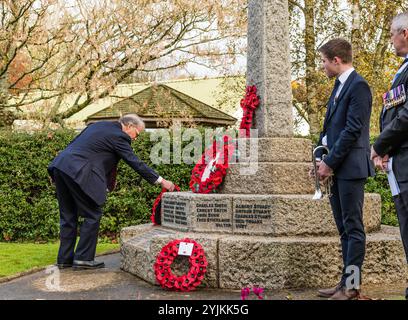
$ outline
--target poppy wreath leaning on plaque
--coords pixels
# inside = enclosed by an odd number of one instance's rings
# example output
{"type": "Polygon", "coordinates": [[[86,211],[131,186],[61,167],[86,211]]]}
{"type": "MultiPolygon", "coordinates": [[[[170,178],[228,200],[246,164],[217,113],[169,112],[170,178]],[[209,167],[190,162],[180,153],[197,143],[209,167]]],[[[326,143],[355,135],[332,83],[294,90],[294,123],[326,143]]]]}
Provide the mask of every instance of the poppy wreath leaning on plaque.
{"type": "Polygon", "coordinates": [[[196,287],[200,285],[204,277],[206,270],[208,264],[202,246],[193,240],[187,238],[180,240],[174,240],[165,245],[157,256],[154,266],[155,275],[158,282],[162,288],[178,291],[190,291],[195,290],[196,287]],[[189,257],[190,268],[188,273],[180,276],[177,276],[172,273],[171,266],[174,260],[178,255],[187,256],[189,257]]]}
{"type": "Polygon", "coordinates": [[[230,136],[225,135],[220,139],[214,140],[213,144],[204,153],[192,171],[190,183],[190,189],[195,193],[200,193],[207,194],[216,192],[216,188],[221,184],[226,174],[231,159],[234,154],[235,148],[235,144],[230,136]]]}
{"type": "MultiPolygon", "coordinates": [[[[152,210],[152,214],[150,218],[150,219],[154,225],[161,225],[161,203],[162,197],[165,192],[167,192],[167,189],[163,188],[161,192],[154,202],[152,210]]],[[[179,186],[175,185],[175,190],[180,191],[180,190],[179,186]]]]}
{"type": "Polygon", "coordinates": [[[257,94],[257,90],[256,86],[247,86],[246,90],[246,94],[244,98],[242,99],[240,103],[241,107],[243,110],[243,115],[240,126],[240,130],[245,130],[245,135],[246,137],[250,137],[250,130],[252,126],[254,109],[255,110],[260,104],[260,100],[257,94]]]}

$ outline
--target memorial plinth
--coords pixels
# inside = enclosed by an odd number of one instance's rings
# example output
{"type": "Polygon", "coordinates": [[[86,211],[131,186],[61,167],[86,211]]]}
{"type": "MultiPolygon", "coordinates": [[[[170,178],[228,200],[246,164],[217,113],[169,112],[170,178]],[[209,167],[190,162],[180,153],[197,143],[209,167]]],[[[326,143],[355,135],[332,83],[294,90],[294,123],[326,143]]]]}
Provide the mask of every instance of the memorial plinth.
{"type": "MultiPolygon", "coordinates": [[[[231,164],[219,194],[204,195],[186,192],[164,194],[162,202],[162,226],[143,225],[122,229],[121,236],[122,269],[131,273],[151,283],[156,284],[153,267],[156,256],[169,241],[188,237],[200,243],[205,250],[208,262],[207,272],[202,286],[227,289],[240,289],[246,286],[260,286],[268,289],[285,288],[328,287],[336,284],[340,280],[342,264],[340,242],[328,199],[313,201],[314,181],[307,175],[311,165],[311,140],[293,138],[293,123],[289,53],[288,5],[287,0],[249,0],[248,50],[248,85],[257,85],[261,105],[256,111],[254,128],[259,129],[259,138],[255,140],[247,139],[237,163],[231,164]],[[247,155],[254,156],[251,145],[256,145],[255,160],[247,155]]],[[[363,211],[365,229],[367,233],[367,249],[362,272],[364,283],[388,283],[407,280],[406,262],[398,228],[381,226],[381,200],[378,194],[365,194],[363,211]]],[[[174,264],[173,273],[184,274],[186,265],[174,264]]]]}
{"type": "MultiPolygon", "coordinates": [[[[162,226],[179,231],[244,235],[289,236],[307,236],[338,235],[328,199],[317,201],[311,199],[311,195],[255,195],[233,194],[195,194],[191,192],[183,192],[179,193],[166,193],[163,197],[162,226]]],[[[366,194],[363,208],[365,227],[367,232],[379,231],[381,226],[381,200],[379,194],[366,194]]]]}

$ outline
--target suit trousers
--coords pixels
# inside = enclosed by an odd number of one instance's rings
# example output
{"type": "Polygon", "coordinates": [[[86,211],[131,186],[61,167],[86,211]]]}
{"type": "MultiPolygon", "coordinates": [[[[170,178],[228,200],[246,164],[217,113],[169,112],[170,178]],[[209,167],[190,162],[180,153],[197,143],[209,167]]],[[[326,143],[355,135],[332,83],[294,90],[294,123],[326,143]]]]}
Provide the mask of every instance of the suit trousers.
{"type": "Polygon", "coordinates": [[[75,260],[88,261],[94,260],[96,250],[100,220],[102,215],[102,209],[88,196],[81,190],[80,186],[76,183],[66,174],[58,169],[54,169],[54,178],[60,214],[60,244],[57,261],[59,263],[71,263],[75,260]],[[83,217],[84,220],[80,228],[80,238],[76,248],[75,247],[77,235],[78,217],[83,217]]]}
{"type": "Polygon", "coordinates": [[[404,183],[399,183],[399,187],[401,192],[399,195],[393,197],[395,205],[398,218],[401,236],[402,241],[406,257],[407,262],[408,264],[408,182],[402,182],[404,183]]]}
{"type": "Polygon", "coordinates": [[[351,266],[355,266],[359,268],[360,284],[354,283],[358,288],[361,283],[361,271],[365,255],[366,238],[363,221],[363,215],[362,211],[364,202],[364,185],[367,179],[346,180],[333,178],[332,194],[330,201],[336,225],[340,236],[342,252],[343,266],[341,284],[344,286],[348,277],[354,274],[355,271],[351,272],[347,272],[347,267],[351,266]]]}

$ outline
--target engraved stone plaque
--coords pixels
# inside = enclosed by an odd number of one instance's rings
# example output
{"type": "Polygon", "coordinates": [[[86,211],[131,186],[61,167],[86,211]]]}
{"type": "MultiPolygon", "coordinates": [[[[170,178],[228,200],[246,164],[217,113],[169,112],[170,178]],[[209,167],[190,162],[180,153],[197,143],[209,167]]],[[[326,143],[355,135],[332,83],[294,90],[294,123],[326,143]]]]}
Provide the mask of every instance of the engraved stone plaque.
{"type": "Polygon", "coordinates": [[[192,207],[195,230],[200,231],[221,232],[232,233],[232,202],[230,197],[218,197],[211,200],[207,199],[201,199],[194,201],[194,205],[192,207]]]}
{"type": "Polygon", "coordinates": [[[187,231],[190,224],[190,218],[189,214],[190,210],[189,211],[190,204],[189,200],[175,199],[176,198],[167,199],[165,197],[162,201],[162,225],[165,226],[174,228],[178,230],[187,231]]]}
{"type": "Polygon", "coordinates": [[[241,199],[234,199],[233,206],[233,217],[234,233],[241,234],[265,234],[272,233],[273,223],[273,203],[272,201],[257,199],[256,198],[247,200],[241,199]]]}

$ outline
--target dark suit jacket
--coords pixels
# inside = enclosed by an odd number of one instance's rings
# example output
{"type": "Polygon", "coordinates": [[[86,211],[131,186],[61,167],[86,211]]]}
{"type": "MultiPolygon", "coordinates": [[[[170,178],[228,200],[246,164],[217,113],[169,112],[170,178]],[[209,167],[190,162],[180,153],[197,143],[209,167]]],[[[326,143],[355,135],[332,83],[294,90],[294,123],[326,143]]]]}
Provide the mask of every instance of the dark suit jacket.
{"type": "Polygon", "coordinates": [[[95,201],[98,205],[102,205],[106,200],[107,188],[112,175],[115,171],[119,160],[122,159],[152,185],[156,182],[159,176],[155,171],[150,168],[135,155],[131,146],[131,138],[123,131],[119,122],[112,122],[104,121],[91,124],[86,128],[52,161],[48,167],[48,171],[53,179],[53,170],[56,168],[62,171],[73,179],[88,196],[95,201]]]}
{"type": "Polygon", "coordinates": [[[324,161],[334,172],[336,178],[349,180],[366,178],[375,174],[370,158],[369,125],[372,106],[372,97],[370,89],[366,81],[354,70],[348,78],[343,87],[341,92],[336,101],[334,101],[335,91],[330,98],[325,118],[323,131],[320,136],[319,145],[321,145],[323,136],[327,135],[327,142],[330,152],[324,161]]]}
{"type": "MultiPolygon", "coordinates": [[[[406,102],[389,109],[385,111],[384,115],[380,117],[380,123],[381,133],[373,146],[375,151],[381,156],[388,155],[393,158],[393,169],[397,182],[403,182],[408,181],[408,100],[406,102]]],[[[406,67],[402,73],[398,77],[390,89],[392,89],[404,83],[406,93],[408,93],[408,67],[406,67]]]]}

